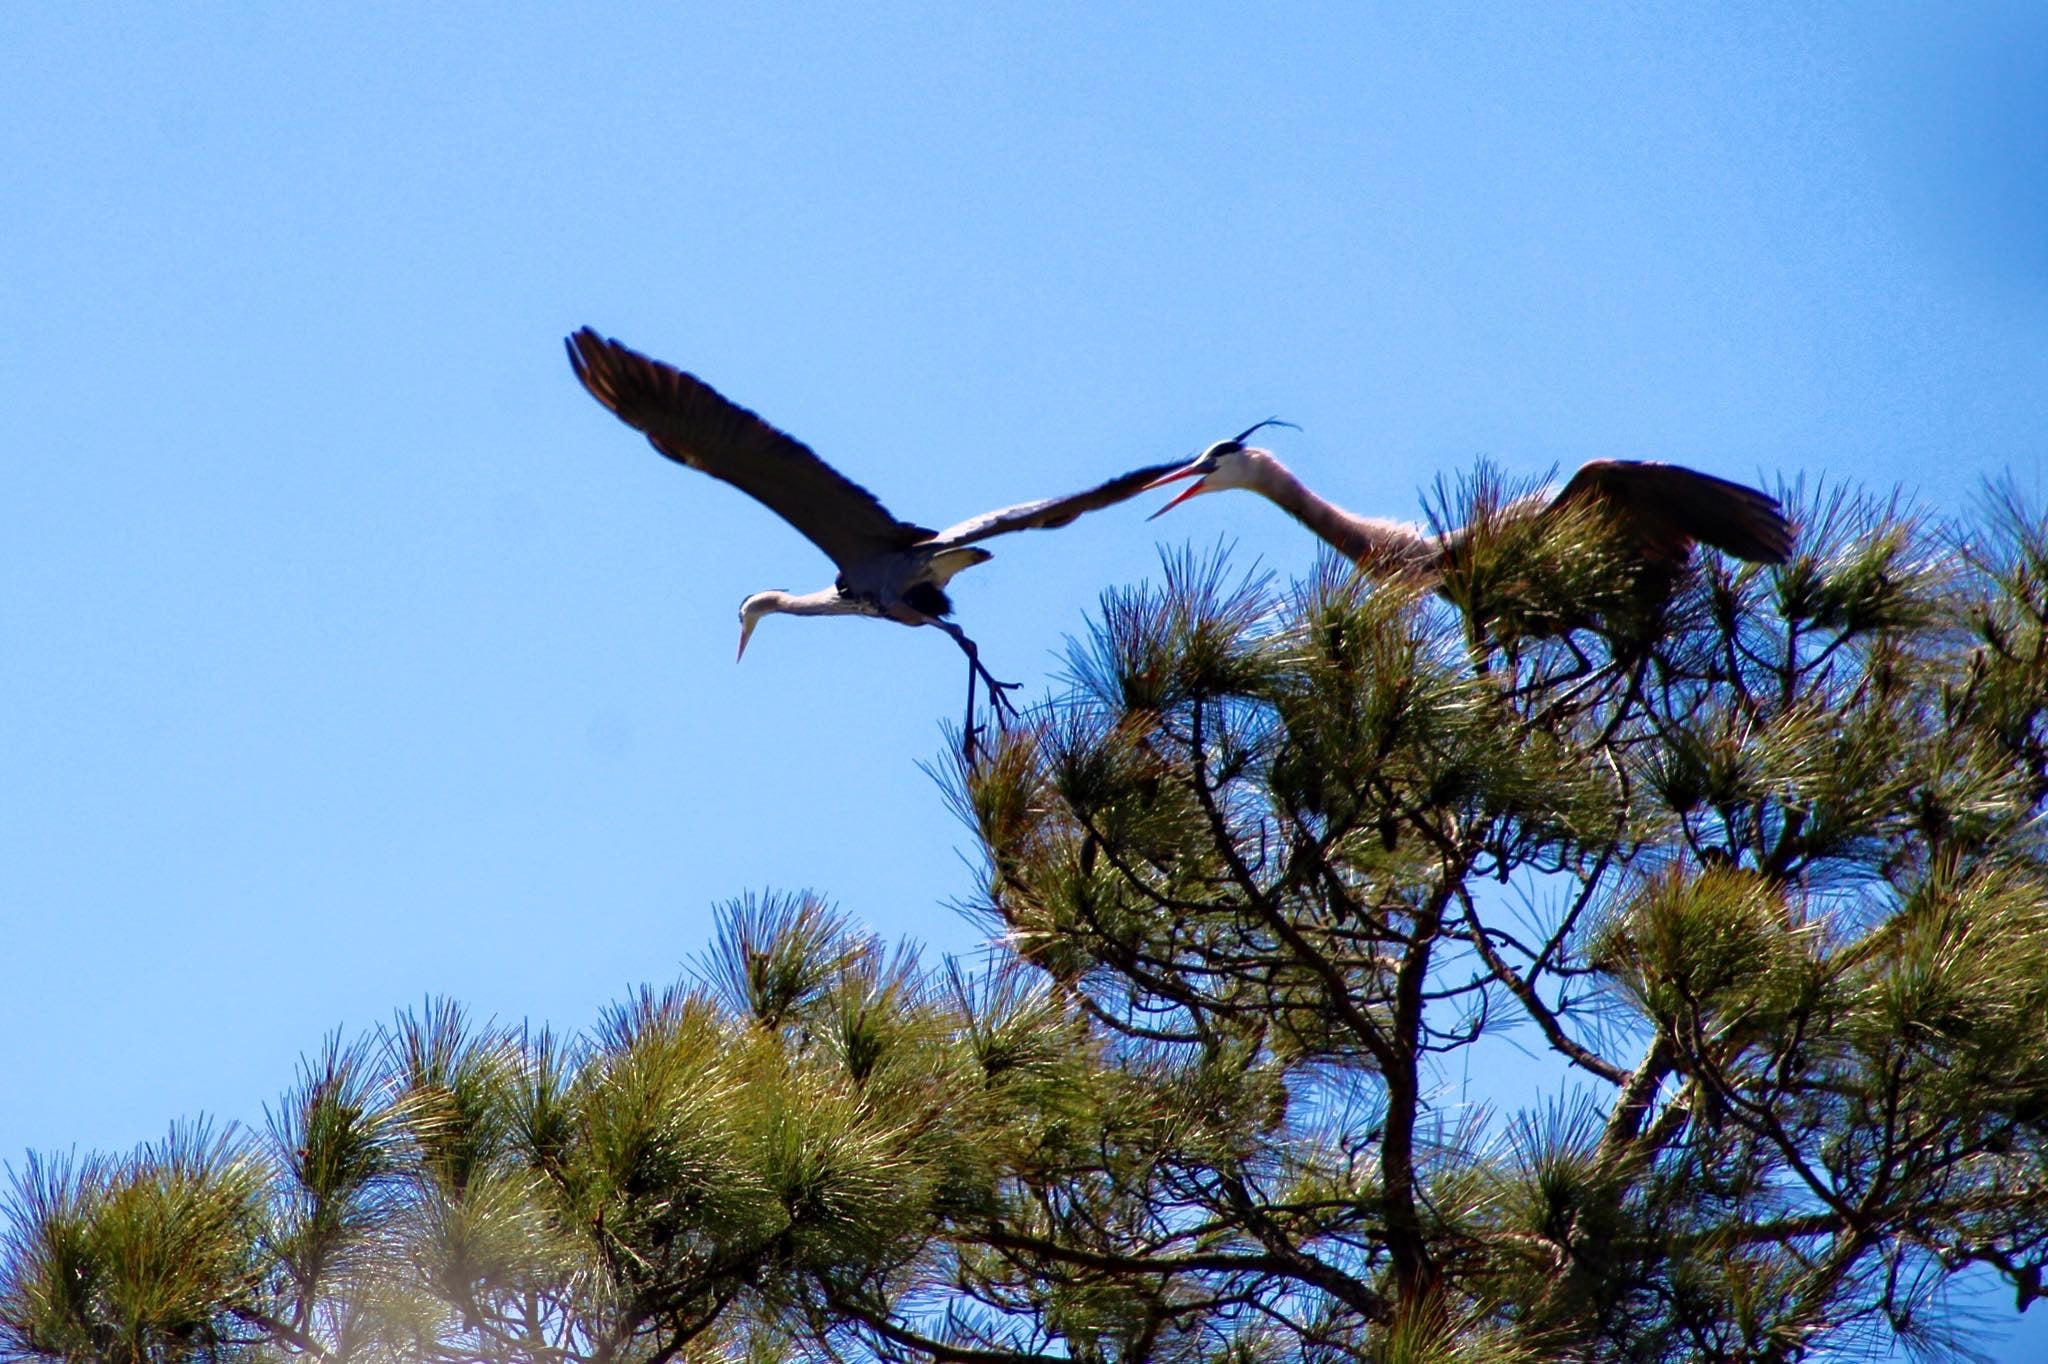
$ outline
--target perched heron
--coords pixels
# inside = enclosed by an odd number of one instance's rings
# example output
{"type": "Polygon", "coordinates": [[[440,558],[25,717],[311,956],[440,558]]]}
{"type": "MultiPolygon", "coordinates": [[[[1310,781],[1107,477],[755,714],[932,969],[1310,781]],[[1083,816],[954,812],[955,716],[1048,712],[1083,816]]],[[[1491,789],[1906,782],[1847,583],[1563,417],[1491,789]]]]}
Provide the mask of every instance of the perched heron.
{"type": "Polygon", "coordinates": [[[805,445],[692,376],[584,328],[566,339],[570,363],[587,391],[621,420],[646,434],[655,449],[673,461],[728,482],[767,506],[824,551],[840,570],[833,587],[799,595],[776,589],[754,593],[741,603],[739,657],[759,620],[768,614],[867,616],[911,626],[933,626],[951,636],[966,655],[970,667],[964,740],[972,756],[976,679],[984,682],[999,719],[1013,685],[997,681],[980,661],[976,644],[948,617],[953,609],[944,589],[954,575],[993,556],[977,542],[1016,531],[1064,526],[1082,514],[1128,499],[1176,465],[1171,463],[1139,468],[1081,493],[1002,508],[937,531],[895,518],[874,496],[833,469],[805,445]]]}
{"type": "MultiPolygon", "coordinates": [[[[1584,464],[1553,497],[1538,493],[1515,501],[1502,510],[1510,518],[1540,518],[1572,506],[1595,505],[1603,512],[1653,597],[1668,596],[1696,541],[1755,562],[1780,563],[1788,558],[1792,533],[1777,500],[1758,490],[1682,466],[1645,461],[1599,460],[1584,464]]],[[[1206,449],[1195,460],[1150,482],[1151,489],[1186,479],[1197,480],[1152,514],[1155,518],[1199,493],[1243,487],[1269,498],[1371,576],[1432,583],[1461,556],[1472,534],[1469,526],[1437,534],[1413,523],[1354,515],[1314,494],[1269,451],[1244,444],[1253,433],[1268,425],[1289,425],[1270,418],[1206,449]]]]}

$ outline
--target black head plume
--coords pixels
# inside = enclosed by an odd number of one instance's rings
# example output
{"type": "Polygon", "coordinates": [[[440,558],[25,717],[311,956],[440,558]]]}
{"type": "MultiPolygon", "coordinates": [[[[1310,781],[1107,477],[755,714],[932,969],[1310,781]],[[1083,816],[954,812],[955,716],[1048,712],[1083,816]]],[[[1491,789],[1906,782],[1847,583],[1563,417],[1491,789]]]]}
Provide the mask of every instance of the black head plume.
{"type": "Polygon", "coordinates": [[[1251,435],[1259,430],[1269,426],[1300,430],[1299,426],[1291,422],[1274,417],[1269,417],[1253,424],[1233,438],[1233,443],[1240,445],[1251,435]]]}

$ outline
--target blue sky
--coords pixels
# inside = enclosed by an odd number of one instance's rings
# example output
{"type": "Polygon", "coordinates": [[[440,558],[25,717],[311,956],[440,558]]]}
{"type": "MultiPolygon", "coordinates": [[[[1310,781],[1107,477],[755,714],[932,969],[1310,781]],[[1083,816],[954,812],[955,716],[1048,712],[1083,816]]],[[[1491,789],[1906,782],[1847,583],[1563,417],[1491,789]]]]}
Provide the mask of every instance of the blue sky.
{"type": "MultiPolygon", "coordinates": [[[[488,1014],[579,1027],[638,981],[669,979],[707,941],[711,906],[750,889],[816,887],[880,931],[959,951],[974,935],[946,906],[974,892],[964,836],[923,771],[961,697],[960,657],[943,636],[866,622],[770,619],[735,666],[736,606],[752,590],[825,586],[826,560],[738,492],[665,464],[574,385],[559,340],[584,323],[692,370],[805,439],[906,517],[934,524],[1182,454],[1273,412],[1303,425],[1274,443],[1310,484],[1353,509],[1412,515],[1421,488],[1486,456],[1518,476],[1608,455],[1669,458],[1740,478],[1847,479],[1964,512],[1983,478],[2006,471],[2040,494],[2048,383],[2048,28],[2040,11],[1819,5],[1376,8],[1364,6],[273,6],[190,3],[2,7],[0,354],[7,452],[0,473],[0,875],[10,946],[0,971],[0,1160],[33,1148],[124,1148],[197,1111],[252,1121],[327,1030],[355,1033],[438,991],[488,1014]]],[[[1255,498],[1213,498],[1146,526],[1147,502],[1006,543],[954,586],[961,619],[997,671],[1043,692],[1101,589],[1154,572],[1157,544],[1226,539],[1285,572],[1313,559],[1302,532],[1255,498]]]]}

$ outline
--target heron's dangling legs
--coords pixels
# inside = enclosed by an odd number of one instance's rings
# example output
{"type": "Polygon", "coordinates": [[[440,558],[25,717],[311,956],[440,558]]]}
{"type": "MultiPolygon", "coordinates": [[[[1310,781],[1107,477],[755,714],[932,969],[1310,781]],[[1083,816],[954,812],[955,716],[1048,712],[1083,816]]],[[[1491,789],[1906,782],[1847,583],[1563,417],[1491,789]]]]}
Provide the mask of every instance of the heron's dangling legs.
{"type": "Polygon", "coordinates": [[[963,731],[963,746],[970,761],[973,757],[976,732],[974,721],[975,691],[977,680],[987,687],[991,709],[995,713],[998,725],[1002,724],[1006,714],[1013,719],[1018,712],[1005,693],[1018,688],[1022,684],[1001,682],[994,677],[979,660],[978,649],[957,625],[942,619],[931,622],[950,635],[966,654],[970,667],[966,719],[963,731]]]}

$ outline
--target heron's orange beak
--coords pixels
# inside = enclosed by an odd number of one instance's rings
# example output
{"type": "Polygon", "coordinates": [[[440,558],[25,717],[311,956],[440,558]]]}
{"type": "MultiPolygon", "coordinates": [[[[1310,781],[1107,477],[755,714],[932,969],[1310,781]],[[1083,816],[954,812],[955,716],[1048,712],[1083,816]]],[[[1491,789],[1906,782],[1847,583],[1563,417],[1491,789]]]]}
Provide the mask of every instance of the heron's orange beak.
{"type": "Polygon", "coordinates": [[[752,619],[742,621],[742,628],[735,659],[736,663],[742,659],[749,640],[757,621],[752,619]]]}
{"type": "Polygon", "coordinates": [[[1146,518],[1148,521],[1157,518],[1181,503],[1196,495],[1206,491],[1206,475],[1209,471],[1201,467],[1202,462],[1198,461],[1184,468],[1161,476],[1146,484],[1140,491],[1149,491],[1183,479],[1194,478],[1195,482],[1146,518]]]}

